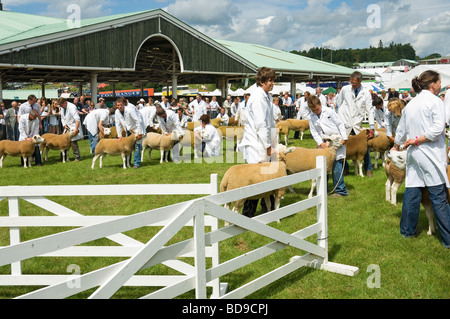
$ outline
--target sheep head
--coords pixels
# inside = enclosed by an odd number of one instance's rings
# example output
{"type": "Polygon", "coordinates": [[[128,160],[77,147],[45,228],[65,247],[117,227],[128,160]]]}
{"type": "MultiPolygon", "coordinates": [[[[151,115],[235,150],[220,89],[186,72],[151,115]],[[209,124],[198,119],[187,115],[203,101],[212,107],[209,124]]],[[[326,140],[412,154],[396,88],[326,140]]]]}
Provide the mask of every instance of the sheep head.
{"type": "Polygon", "coordinates": [[[33,143],[37,144],[42,143],[46,142],[44,141],[46,140],[39,135],[35,135],[34,137],[33,135],[32,141],[33,139],[33,143]]]}
{"type": "Polygon", "coordinates": [[[109,128],[104,128],[104,136],[108,136],[111,135],[111,129],[109,128]]]}
{"type": "Polygon", "coordinates": [[[322,138],[327,142],[327,147],[332,147],[339,148],[342,144],[342,137],[340,134],[336,134],[326,135],[322,134],[322,138]]]}
{"type": "Polygon", "coordinates": [[[387,154],[387,157],[393,162],[395,166],[401,170],[405,171],[406,169],[406,157],[407,151],[405,150],[398,151],[394,150],[390,150],[387,154]]]}
{"type": "Polygon", "coordinates": [[[286,159],[286,154],[287,154],[294,151],[295,149],[295,147],[286,147],[286,146],[282,144],[278,144],[275,150],[276,150],[276,153],[278,161],[285,161],[286,159]]]}
{"type": "Polygon", "coordinates": [[[171,136],[171,140],[174,141],[178,141],[182,139],[182,134],[176,130],[172,132],[170,136],[171,136]]]}

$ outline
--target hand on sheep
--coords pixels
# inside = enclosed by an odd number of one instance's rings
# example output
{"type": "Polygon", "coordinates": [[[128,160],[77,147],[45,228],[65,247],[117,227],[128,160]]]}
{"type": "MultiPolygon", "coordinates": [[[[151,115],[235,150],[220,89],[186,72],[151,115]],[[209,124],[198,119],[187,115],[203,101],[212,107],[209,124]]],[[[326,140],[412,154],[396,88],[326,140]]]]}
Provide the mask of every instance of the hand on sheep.
{"type": "Polygon", "coordinates": [[[324,143],[320,144],[320,146],[322,149],[326,149],[327,147],[327,143],[326,142],[322,142],[324,143]]]}
{"type": "Polygon", "coordinates": [[[374,138],[374,131],[375,130],[371,129],[370,128],[369,133],[367,136],[368,139],[370,139],[374,138]]]}
{"type": "Polygon", "coordinates": [[[271,146],[267,148],[267,156],[271,156],[276,154],[276,150],[271,146]]]}

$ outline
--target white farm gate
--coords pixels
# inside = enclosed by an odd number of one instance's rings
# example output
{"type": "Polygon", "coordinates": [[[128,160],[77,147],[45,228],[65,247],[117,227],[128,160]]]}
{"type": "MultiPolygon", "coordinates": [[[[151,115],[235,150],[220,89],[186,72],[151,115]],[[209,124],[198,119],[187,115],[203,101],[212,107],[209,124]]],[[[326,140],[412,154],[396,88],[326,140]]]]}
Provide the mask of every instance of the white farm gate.
{"type": "Polygon", "coordinates": [[[217,175],[211,175],[211,184],[152,185],[76,186],[0,187],[0,200],[9,199],[9,216],[0,218],[0,227],[8,227],[10,231],[10,246],[0,247],[0,266],[11,265],[11,274],[0,275],[0,286],[46,286],[17,298],[66,298],[93,288],[98,287],[88,298],[110,298],[123,286],[142,286],[163,287],[141,298],[173,298],[194,289],[196,298],[202,299],[207,298],[207,287],[212,287],[212,298],[242,298],[302,267],[306,266],[352,276],[358,272],[358,268],[328,261],[326,157],[318,157],[316,169],[222,193],[217,194],[217,175]],[[208,196],[128,216],[83,216],[57,203],[50,201],[42,196],[56,196],[185,194],[188,188],[190,194],[212,194],[208,196]],[[282,207],[277,210],[251,218],[237,214],[223,207],[224,204],[309,180],[317,178],[317,196],[282,207]],[[100,269],[76,276],[70,275],[32,275],[22,274],[21,261],[38,256],[44,257],[65,256],[120,256],[129,258],[100,269]],[[284,265],[231,291],[227,291],[226,284],[220,283],[221,277],[289,246],[307,252],[301,256],[294,256],[284,265]],[[219,243],[248,231],[270,238],[273,242],[222,263],[219,257],[219,243]],[[311,207],[317,207],[317,222],[290,235],[267,224],[298,213],[311,207]],[[69,226],[78,228],[20,243],[20,227],[69,226]],[[58,216],[32,217],[22,217],[19,213],[19,197],[58,216]],[[146,244],[121,233],[145,226],[163,226],[146,244]],[[163,264],[178,271],[183,275],[135,275],[139,271],[159,264],[163,264]],[[193,237],[165,246],[185,226],[193,226],[193,237]],[[108,238],[121,246],[78,246],[102,238],[108,238]],[[194,266],[181,261],[180,257],[194,257],[194,266]],[[230,222],[230,226],[218,228],[218,219],[230,222]],[[317,233],[317,244],[304,240],[317,233]],[[205,226],[211,226],[211,232],[205,232],[205,226]],[[209,269],[205,258],[211,258],[209,269]]]}

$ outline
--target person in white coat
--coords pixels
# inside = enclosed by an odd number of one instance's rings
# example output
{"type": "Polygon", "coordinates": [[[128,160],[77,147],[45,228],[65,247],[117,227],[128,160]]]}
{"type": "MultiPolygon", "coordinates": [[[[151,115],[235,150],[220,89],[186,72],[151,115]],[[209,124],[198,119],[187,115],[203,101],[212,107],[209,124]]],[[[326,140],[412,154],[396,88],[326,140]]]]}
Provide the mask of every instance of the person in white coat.
{"type": "Polygon", "coordinates": [[[88,136],[92,155],[95,155],[95,149],[99,141],[99,131],[104,135],[105,134],[104,129],[104,125],[108,124],[110,120],[110,116],[115,113],[115,108],[113,107],[108,109],[99,108],[94,110],[87,114],[83,122],[88,132],[88,136]]]}
{"type": "MultiPolygon", "coordinates": [[[[244,158],[247,163],[256,163],[269,162],[272,155],[275,155],[275,148],[277,144],[277,137],[272,105],[273,101],[272,97],[269,93],[273,88],[276,77],[275,71],[266,67],[262,67],[258,72],[256,79],[257,87],[248,100],[247,109],[247,121],[245,126],[242,140],[238,146],[238,150],[242,153],[244,158]]],[[[247,200],[244,204],[243,214],[250,217],[253,217],[257,207],[258,200],[247,200]]],[[[263,200],[261,203],[264,211],[265,205],[263,200]]]]}
{"type": "Polygon", "coordinates": [[[405,187],[400,224],[400,233],[404,238],[415,237],[418,220],[422,195],[422,190],[426,187],[429,193],[433,209],[444,246],[450,249],[450,208],[447,198],[448,189],[450,185],[447,175],[447,157],[445,131],[446,121],[443,101],[437,96],[440,92],[441,82],[439,73],[429,70],[412,80],[412,86],[419,94],[409,102],[402,115],[396,133],[394,147],[398,150],[401,144],[407,149],[405,187]]]}
{"type": "Polygon", "coordinates": [[[198,121],[203,114],[207,114],[206,104],[204,100],[203,101],[202,96],[201,94],[197,94],[196,99],[192,101],[189,105],[190,109],[192,109],[193,118],[191,119],[194,121],[198,121]]]}
{"type": "Polygon", "coordinates": [[[147,105],[139,109],[140,114],[141,113],[146,131],[150,130],[150,129],[154,128],[155,125],[154,120],[156,116],[156,106],[152,105],[147,105]]]}
{"type": "MultiPolygon", "coordinates": [[[[311,114],[312,114],[310,109],[308,106],[308,100],[310,96],[310,92],[309,91],[305,91],[303,96],[298,100],[297,119],[309,120],[311,114]]],[[[294,139],[299,139],[300,137],[300,131],[295,131],[294,135],[294,139]]]]}
{"type": "MultiPolygon", "coordinates": [[[[68,101],[64,98],[57,98],[57,103],[61,108],[61,123],[63,127],[67,132],[71,130],[75,132],[75,136],[71,139],[71,147],[75,158],[75,162],[81,161],[80,149],[79,151],[78,141],[82,139],[83,137],[81,129],[81,123],[79,114],[76,105],[68,101]]],[[[68,158],[68,154],[66,154],[66,158],[68,158]]]]}
{"type": "MultiPolygon", "coordinates": [[[[39,115],[37,110],[33,109],[28,113],[24,114],[20,117],[18,126],[19,136],[19,141],[29,141],[31,144],[33,136],[38,135],[40,128],[39,129],[40,124],[38,116],[39,115]]],[[[35,151],[33,155],[35,159],[35,163],[37,166],[41,166],[42,162],[40,154],[39,146],[37,143],[35,146],[35,151]]],[[[23,158],[21,156],[21,166],[24,166],[23,158]]],[[[28,167],[30,163],[27,163],[28,167]]]]}
{"type": "Polygon", "coordinates": [[[386,112],[386,108],[384,105],[384,101],[379,97],[377,96],[373,98],[373,102],[372,103],[375,108],[374,110],[375,120],[378,129],[384,128],[386,127],[385,120],[386,112]]]}
{"type": "Polygon", "coordinates": [[[348,191],[345,184],[343,171],[344,169],[344,160],[346,156],[346,145],[348,138],[344,125],[334,110],[334,109],[327,107],[323,107],[318,96],[311,96],[308,100],[308,105],[311,111],[311,114],[309,119],[310,123],[310,131],[313,138],[319,147],[323,149],[327,148],[327,143],[323,140],[322,135],[340,134],[342,137],[342,146],[336,151],[336,158],[333,164],[332,170],[332,174],[334,189],[333,197],[348,196],[348,191]]]}
{"type": "MultiPolygon", "coordinates": [[[[356,135],[363,130],[362,123],[367,113],[368,116],[369,125],[370,129],[369,138],[374,138],[374,108],[372,104],[372,96],[368,89],[361,85],[362,79],[362,75],[359,71],[355,71],[350,76],[350,84],[343,87],[336,102],[338,106],[338,114],[345,126],[347,135],[356,135]]],[[[364,167],[366,171],[366,175],[369,177],[373,177],[371,160],[369,146],[364,161],[364,167]]]]}
{"type": "Polygon", "coordinates": [[[139,111],[134,105],[130,103],[123,97],[119,97],[116,101],[115,122],[117,133],[119,137],[119,142],[124,137],[132,133],[139,134],[135,144],[134,157],[134,168],[139,168],[141,165],[142,137],[146,134],[146,129],[144,123],[143,117],[139,111]],[[123,136],[123,131],[126,131],[125,136],[123,136]]]}
{"type": "MultiPolygon", "coordinates": [[[[162,108],[158,108],[156,113],[159,124],[160,122],[160,126],[162,134],[169,135],[175,130],[179,132],[180,136],[184,137],[185,135],[180,123],[179,118],[177,114],[171,110],[165,110],[162,108]]],[[[173,154],[173,161],[179,161],[179,144],[177,141],[172,148],[173,154]]]]}
{"type": "Polygon", "coordinates": [[[216,118],[222,119],[220,125],[223,126],[228,126],[229,122],[229,117],[225,108],[221,108],[219,113],[216,118]]]}
{"type": "Polygon", "coordinates": [[[222,140],[218,133],[217,129],[210,123],[210,116],[206,114],[201,116],[201,125],[194,129],[194,137],[198,142],[194,143],[194,147],[196,147],[196,153],[196,157],[201,157],[197,155],[197,154],[201,153],[203,157],[220,156],[220,148],[222,144],[222,140]]]}

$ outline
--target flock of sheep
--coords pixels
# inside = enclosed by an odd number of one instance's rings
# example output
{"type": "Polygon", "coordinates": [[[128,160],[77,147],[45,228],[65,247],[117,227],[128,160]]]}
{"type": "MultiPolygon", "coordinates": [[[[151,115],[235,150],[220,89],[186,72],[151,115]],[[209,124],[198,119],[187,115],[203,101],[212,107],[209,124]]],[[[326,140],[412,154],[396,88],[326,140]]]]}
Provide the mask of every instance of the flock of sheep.
{"type": "MultiPolygon", "coordinates": [[[[277,149],[278,166],[276,170],[267,174],[259,174],[269,163],[235,165],[228,169],[223,178],[220,185],[221,192],[253,184],[316,168],[316,156],[325,156],[327,164],[327,173],[331,172],[336,153],[341,144],[341,135],[334,135],[326,138],[328,145],[326,149],[317,148],[313,149],[300,147],[288,147],[290,131],[300,131],[303,140],[303,133],[309,129],[309,120],[301,120],[289,119],[277,123],[276,128],[279,136],[284,135],[284,145],[280,144],[277,149]]],[[[381,153],[387,177],[386,188],[386,200],[395,205],[397,190],[403,182],[405,177],[405,163],[406,151],[400,152],[391,152],[389,157],[385,156],[391,148],[393,143],[387,137],[384,129],[377,129],[374,138],[368,140],[368,130],[363,130],[357,135],[349,136],[346,147],[346,159],[355,162],[355,173],[363,177],[362,162],[369,146],[375,155],[375,168],[377,168],[378,158],[381,153]]],[[[50,133],[33,137],[32,142],[24,141],[17,142],[4,140],[0,142],[0,167],[3,167],[3,160],[7,155],[14,156],[21,156],[24,160],[24,167],[27,168],[27,160],[34,154],[36,144],[40,144],[40,150],[47,161],[49,150],[59,150],[62,155],[62,161],[66,162],[65,153],[70,149],[73,132],[67,132],[60,135],[50,133]]],[[[155,132],[149,132],[142,142],[142,160],[146,150],[149,149],[149,159],[152,150],[161,150],[161,162],[168,161],[167,155],[176,142],[180,142],[180,148],[189,147],[194,148],[194,157],[200,156],[195,148],[193,131],[201,122],[190,122],[188,128],[184,132],[186,137],[180,140],[180,135],[175,132],[168,136],[155,132]]],[[[114,156],[122,155],[124,169],[130,166],[129,156],[134,149],[134,145],[139,136],[134,133],[118,142],[117,135],[113,129],[104,131],[107,136],[101,136],[92,161],[92,169],[97,159],[100,158],[100,167],[102,167],[104,157],[108,154],[114,156]]],[[[239,127],[231,117],[229,126],[220,126],[219,120],[211,120],[211,124],[219,130],[222,137],[239,142],[242,138],[243,127],[239,127]]],[[[254,197],[263,198],[268,204],[270,194],[275,196],[275,210],[279,207],[281,199],[285,192],[284,188],[254,197]]],[[[434,233],[431,204],[425,193],[423,203],[430,223],[429,234],[434,233]]],[[[233,211],[239,212],[245,201],[241,200],[234,203],[233,211]]],[[[316,186],[313,180],[309,197],[311,197],[316,186]]]]}

